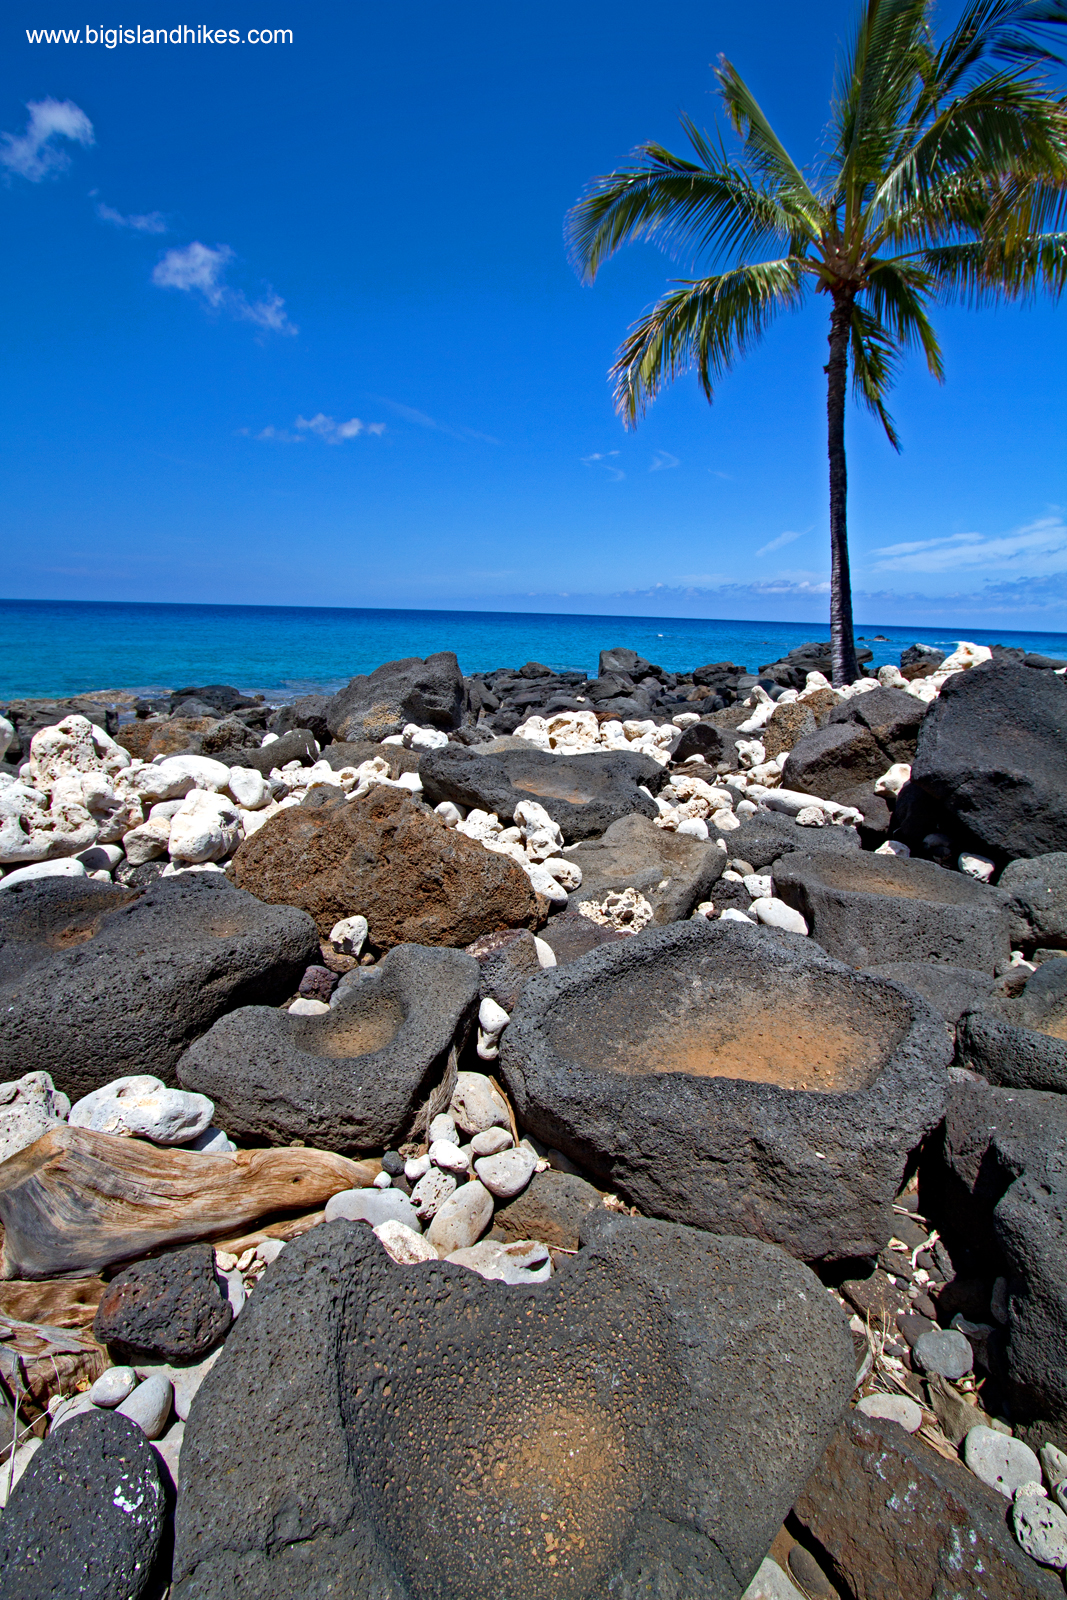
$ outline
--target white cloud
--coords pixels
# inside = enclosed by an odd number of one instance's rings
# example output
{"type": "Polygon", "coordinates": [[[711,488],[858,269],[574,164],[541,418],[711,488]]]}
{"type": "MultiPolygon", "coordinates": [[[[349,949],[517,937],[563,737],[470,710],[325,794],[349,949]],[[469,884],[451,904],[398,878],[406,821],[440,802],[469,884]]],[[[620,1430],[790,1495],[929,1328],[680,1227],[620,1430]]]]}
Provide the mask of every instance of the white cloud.
{"type": "Polygon", "coordinates": [[[270,290],[262,300],[250,303],[243,292],[232,289],[222,280],[235,254],[228,246],[220,245],[213,249],[195,240],[187,246],[168,250],[153,269],[152,282],[160,287],[199,294],[210,308],[223,310],[237,319],[249,321],[265,329],[289,335],[298,331],[288,318],[282,298],[270,290]]]}
{"type": "Polygon", "coordinates": [[[759,557],[775,551],[789,544],[812,530],[785,531],[781,534],[756,551],[755,555],[759,557]]]}
{"type": "Polygon", "coordinates": [[[612,458],[618,457],[619,451],[613,450],[605,453],[596,452],[580,459],[583,465],[601,468],[607,472],[613,481],[623,481],[626,475],[624,471],[612,462],[612,458]]]}
{"type": "Polygon", "coordinates": [[[1054,515],[1039,519],[1003,535],[988,536],[977,533],[963,533],[932,539],[899,543],[874,549],[871,570],[936,574],[1008,564],[1025,564],[1032,571],[1054,572],[1067,568],[1067,526],[1061,516],[1054,515]]]}
{"type": "Polygon", "coordinates": [[[679,458],[663,450],[656,450],[653,462],[649,469],[649,473],[664,470],[668,470],[679,467],[680,463],[679,458]]]}
{"type": "Polygon", "coordinates": [[[96,204],[96,214],[99,219],[116,227],[142,233],[159,234],[167,232],[167,223],[160,212],[124,215],[101,201],[96,204]]]}
{"type": "MultiPolygon", "coordinates": [[[[283,443],[303,443],[309,435],[314,435],[331,444],[338,444],[357,437],[362,433],[379,438],[387,428],[384,423],[364,423],[361,419],[354,417],[345,422],[337,423],[335,419],[320,412],[309,419],[300,414],[295,421],[295,433],[269,425],[253,436],[256,440],[283,443]]],[[[241,428],[240,433],[248,435],[250,430],[241,428]]]]}
{"type": "Polygon", "coordinates": [[[64,139],[87,146],[95,143],[92,123],[85,113],[72,102],[47,99],[37,102],[30,102],[27,107],[30,114],[25,131],[20,135],[0,134],[0,165],[31,182],[40,182],[51,173],[57,173],[69,166],[69,154],[57,145],[57,140],[64,139]]]}
{"type": "Polygon", "coordinates": [[[371,395],[371,399],[386,406],[404,420],[431,431],[435,431],[462,442],[481,442],[497,445],[501,442],[493,437],[466,427],[455,428],[445,424],[419,410],[387,398],[371,395]]]}

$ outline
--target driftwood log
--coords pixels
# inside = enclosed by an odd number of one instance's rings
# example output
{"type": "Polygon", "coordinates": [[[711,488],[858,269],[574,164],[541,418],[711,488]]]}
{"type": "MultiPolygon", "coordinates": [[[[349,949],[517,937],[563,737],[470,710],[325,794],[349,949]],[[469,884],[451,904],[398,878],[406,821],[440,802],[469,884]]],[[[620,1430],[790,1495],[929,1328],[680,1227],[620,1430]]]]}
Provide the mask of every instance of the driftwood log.
{"type": "Polygon", "coordinates": [[[106,1266],[140,1257],[160,1247],[231,1234],[263,1217],[281,1212],[320,1207],[337,1191],[373,1184],[374,1169],[331,1152],[300,1148],[250,1150],[218,1155],[157,1148],[149,1143],[62,1125],[0,1164],[0,1219],[4,1228],[2,1278],[31,1280],[92,1274],[106,1266]]]}

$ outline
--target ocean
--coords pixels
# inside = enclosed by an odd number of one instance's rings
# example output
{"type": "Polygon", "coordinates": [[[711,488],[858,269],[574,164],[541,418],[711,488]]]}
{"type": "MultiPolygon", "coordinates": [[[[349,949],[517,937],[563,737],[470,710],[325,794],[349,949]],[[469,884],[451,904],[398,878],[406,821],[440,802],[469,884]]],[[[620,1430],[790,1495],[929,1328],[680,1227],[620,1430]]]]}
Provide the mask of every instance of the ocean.
{"type": "MultiPolygon", "coordinates": [[[[0,600],[0,702],[25,697],[68,696],[93,690],[155,691],[224,682],[279,703],[308,692],[333,692],[351,677],[394,659],[454,649],[465,674],[539,661],[556,670],[579,669],[595,676],[600,649],[626,645],[668,671],[687,671],[711,661],[730,660],[754,671],[805,641],[829,638],[828,624],[493,612],[159,604],[112,602],[0,600]]],[[[875,654],[872,666],[899,662],[900,651],[917,640],[950,651],[962,636],[978,643],[1004,643],[1067,660],[1067,633],[1050,633],[890,627],[859,623],[855,631],[875,654]]]]}

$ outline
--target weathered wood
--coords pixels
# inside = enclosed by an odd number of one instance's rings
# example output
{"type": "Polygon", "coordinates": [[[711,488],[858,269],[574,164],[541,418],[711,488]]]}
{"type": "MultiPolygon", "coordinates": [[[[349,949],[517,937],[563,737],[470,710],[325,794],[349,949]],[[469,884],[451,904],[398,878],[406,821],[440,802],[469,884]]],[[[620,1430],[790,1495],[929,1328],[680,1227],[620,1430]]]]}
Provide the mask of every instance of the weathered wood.
{"type": "Polygon", "coordinates": [[[105,1266],[139,1257],[154,1249],[232,1233],[264,1216],[283,1211],[318,1207],[340,1190],[371,1185],[373,1169],[333,1153],[304,1148],[248,1150],[216,1155],[157,1148],[149,1143],[62,1125],[0,1165],[0,1218],[4,1226],[2,1278],[40,1279],[93,1274],[105,1266]]]}

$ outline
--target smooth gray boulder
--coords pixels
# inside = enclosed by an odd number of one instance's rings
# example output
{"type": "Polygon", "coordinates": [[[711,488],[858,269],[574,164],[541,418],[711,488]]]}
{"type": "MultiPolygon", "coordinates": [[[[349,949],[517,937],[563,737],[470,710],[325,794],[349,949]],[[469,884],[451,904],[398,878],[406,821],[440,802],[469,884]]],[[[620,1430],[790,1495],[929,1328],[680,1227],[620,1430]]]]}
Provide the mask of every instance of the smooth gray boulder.
{"type": "Polygon", "coordinates": [[[168,1524],[168,1498],[161,1461],[139,1426],[110,1410],[92,1409],[52,1432],[34,1456],[15,1489],[0,1521],[0,1591],[7,1600],[139,1600],[159,1593],[166,1579],[161,1563],[168,1524]]]}
{"type": "Polygon", "coordinates": [[[844,967],[802,938],[747,924],[699,919],[605,947],[528,983],[501,1042],[500,1069],[521,1125],[647,1212],[718,1233],[748,1234],[772,1241],[806,1261],[876,1254],[890,1237],[893,1202],[908,1156],[940,1118],[952,1049],[943,1022],[917,993],[844,967]]]}
{"type": "Polygon", "coordinates": [[[268,1007],[245,1007],[221,1019],[177,1064],[181,1086],[209,1095],[216,1105],[216,1118],[229,1133],[280,1146],[299,1139],[315,1147],[344,1153],[388,1149],[407,1136],[419,1107],[443,1075],[452,1043],[469,1025],[478,1002],[480,972],[476,960],[460,951],[409,944],[396,946],[325,1014],[301,1017],[268,1007]]]}
{"type": "Polygon", "coordinates": [[[0,897],[0,1080],[25,1073],[27,1063],[50,1074],[56,1087],[74,1101],[124,1075],[150,1074],[173,1086],[175,1066],[183,1051],[230,1007],[278,1003],[294,991],[306,966],[320,951],[312,918],[288,905],[267,905],[230,883],[222,873],[190,873],[153,882],[143,893],[85,880],[44,879],[15,886],[0,897]]]}
{"type": "Polygon", "coordinates": [[[657,1594],[695,1600],[738,1600],[832,1432],[853,1384],[854,1358],[844,1315],[810,1272],[767,1245],[604,1213],[587,1223],[571,1270],[538,1284],[509,1286],[445,1261],[398,1267],[360,1224],[326,1224],[289,1245],[258,1288],[193,1404],[182,1448],[182,1493],[176,1520],[173,1600],[222,1600],[238,1588],[246,1600],[306,1600],[307,1596],[356,1595],[392,1600],[574,1600],[657,1594]]]}
{"type": "Polygon", "coordinates": [[[891,961],[926,961],[992,972],[1010,956],[1006,899],[998,890],[925,861],[860,852],[834,858],[823,852],[794,852],[776,862],[772,869],[776,894],[804,916],[811,934],[830,954],[859,968],[891,961]]]}
{"type": "Polygon", "coordinates": [[[460,727],[466,702],[466,689],[454,651],[441,651],[422,659],[413,657],[383,664],[368,675],[357,675],[327,703],[326,721],[334,740],[376,740],[400,733],[406,724],[413,723],[449,731],[460,727]]]}
{"type": "Polygon", "coordinates": [[[1028,980],[1020,997],[1013,999],[999,999],[981,1003],[960,1020],[956,1050],[961,1064],[978,1072],[997,1085],[1067,1093],[1067,960],[1054,959],[1042,964],[1028,980]]]}
{"type": "Polygon", "coordinates": [[[1010,906],[1012,943],[1030,954],[1036,947],[1067,949],[1067,850],[1010,862],[1000,876],[999,887],[1011,896],[1010,906]]]}
{"type": "Polygon", "coordinates": [[[582,885],[569,896],[568,909],[576,910],[583,902],[601,900],[608,891],[634,887],[652,904],[655,924],[666,924],[688,917],[699,902],[711,898],[713,886],[724,869],[727,856],[713,841],[705,841],[657,827],[649,817],[633,814],[614,821],[600,839],[583,842],[567,854],[582,872],[582,885]]]}
{"type": "Polygon", "coordinates": [[[558,756],[530,745],[524,750],[512,748],[492,755],[455,745],[423,755],[420,766],[424,797],[433,806],[447,799],[467,808],[478,807],[511,823],[518,803],[531,800],[540,804],[561,829],[566,843],[601,836],[616,819],[636,812],[649,818],[657,815],[656,803],[640,790],[642,785],[654,795],[667,781],[668,773],[652,757],[636,752],[596,752],[575,756],[558,756]]]}

